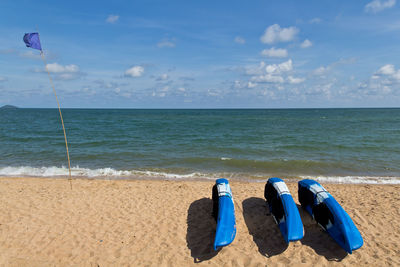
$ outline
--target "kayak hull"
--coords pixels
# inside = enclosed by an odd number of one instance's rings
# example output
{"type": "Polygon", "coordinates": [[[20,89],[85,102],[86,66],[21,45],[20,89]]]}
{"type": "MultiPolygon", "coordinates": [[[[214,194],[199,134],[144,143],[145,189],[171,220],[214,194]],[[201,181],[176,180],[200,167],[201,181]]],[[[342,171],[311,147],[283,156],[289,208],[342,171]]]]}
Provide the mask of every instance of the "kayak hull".
{"type": "Polygon", "coordinates": [[[359,231],[350,217],[347,213],[329,192],[328,192],[316,181],[310,179],[306,179],[298,182],[299,200],[301,204],[302,208],[306,210],[328,234],[347,252],[351,254],[355,250],[363,246],[363,239],[359,231]]]}
{"type": "Polygon", "coordinates": [[[294,241],[301,240],[304,236],[304,229],[300,215],[297,207],[286,185],[282,179],[278,178],[270,178],[267,183],[265,189],[264,195],[272,215],[280,230],[284,238],[287,243],[294,241]]]}
{"type": "Polygon", "coordinates": [[[214,250],[217,250],[232,243],[236,235],[236,228],[235,215],[234,204],[231,190],[227,179],[218,179],[215,184],[213,188],[213,214],[216,219],[217,223],[215,238],[213,246],[214,250]]]}

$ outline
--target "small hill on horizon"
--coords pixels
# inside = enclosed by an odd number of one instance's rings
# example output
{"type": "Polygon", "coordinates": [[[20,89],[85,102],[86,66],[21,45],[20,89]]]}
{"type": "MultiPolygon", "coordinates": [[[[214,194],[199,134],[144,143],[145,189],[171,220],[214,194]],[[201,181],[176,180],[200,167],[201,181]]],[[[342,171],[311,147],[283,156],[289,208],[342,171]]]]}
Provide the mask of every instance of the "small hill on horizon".
{"type": "Polygon", "coordinates": [[[11,105],[5,105],[1,107],[0,108],[1,109],[18,109],[18,107],[11,105]]]}

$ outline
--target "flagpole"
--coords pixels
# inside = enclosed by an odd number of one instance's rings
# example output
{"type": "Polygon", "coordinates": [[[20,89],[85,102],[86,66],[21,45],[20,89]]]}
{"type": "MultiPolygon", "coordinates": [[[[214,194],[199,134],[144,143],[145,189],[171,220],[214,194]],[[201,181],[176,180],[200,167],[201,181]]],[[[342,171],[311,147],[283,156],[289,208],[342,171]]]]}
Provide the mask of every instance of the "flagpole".
{"type": "Polygon", "coordinates": [[[41,57],[44,63],[46,71],[48,75],[50,83],[52,87],[57,103],[60,117],[62,125],[64,135],[66,150],[68,162],[69,176],[69,180],[71,189],[72,191],[72,181],[71,170],[69,153],[68,146],[67,138],[64,124],[61,110],[58,98],[56,92],[54,84],[52,78],[48,69],[46,60],[44,54],[43,50],[41,50],[41,57]]]}

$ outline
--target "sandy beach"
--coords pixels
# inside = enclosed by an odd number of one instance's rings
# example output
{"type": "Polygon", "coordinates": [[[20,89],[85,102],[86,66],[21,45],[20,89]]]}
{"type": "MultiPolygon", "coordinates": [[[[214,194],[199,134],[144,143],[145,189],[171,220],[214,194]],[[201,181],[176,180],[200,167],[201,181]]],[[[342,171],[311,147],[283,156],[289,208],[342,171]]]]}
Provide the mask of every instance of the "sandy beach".
{"type": "MultiPolygon", "coordinates": [[[[264,184],[232,181],[231,186],[235,201],[237,232],[234,242],[217,253],[211,249],[215,231],[215,223],[211,215],[212,208],[211,191],[214,181],[107,180],[73,180],[73,186],[71,191],[68,180],[62,179],[27,178],[0,178],[0,266],[113,266],[117,265],[146,266],[287,266],[320,266],[343,265],[400,266],[400,185],[361,185],[323,184],[342,205],[352,218],[364,238],[364,246],[349,256],[300,208],[301,215],[305,229],[305,237],[300,241],[286,245],[268,210],[263,196],[264,184]]],[[[297,184],[289,182],[288,186],[297,204],[297,184]]]]}

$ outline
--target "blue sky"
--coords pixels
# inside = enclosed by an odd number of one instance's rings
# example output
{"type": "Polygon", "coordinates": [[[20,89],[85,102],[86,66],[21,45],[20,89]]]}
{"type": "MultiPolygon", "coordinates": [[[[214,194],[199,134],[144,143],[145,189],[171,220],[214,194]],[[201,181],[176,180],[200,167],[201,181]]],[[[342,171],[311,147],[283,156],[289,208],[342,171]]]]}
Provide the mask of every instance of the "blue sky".
{"type": "Polygon", "coordinates": [[[50,84],[38,51],[25,47],[22,38],[24,33],[39,30],[48,65],[63,107],[116,108],[286,108],[309,107],[400,107],[400,9],[395,0],[351,1],[144,1],[98,1],[94,4],[84,1],[37,1],[1,0],[0,8],[0,105],[11,104],[23,107],[57,107],[50,84]]]}

